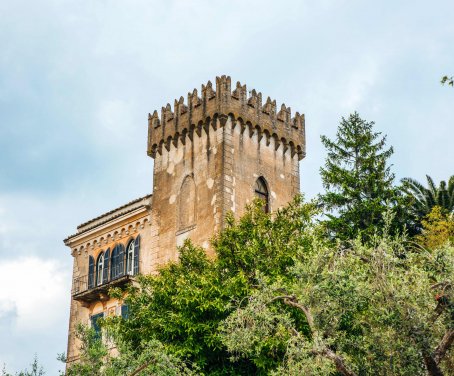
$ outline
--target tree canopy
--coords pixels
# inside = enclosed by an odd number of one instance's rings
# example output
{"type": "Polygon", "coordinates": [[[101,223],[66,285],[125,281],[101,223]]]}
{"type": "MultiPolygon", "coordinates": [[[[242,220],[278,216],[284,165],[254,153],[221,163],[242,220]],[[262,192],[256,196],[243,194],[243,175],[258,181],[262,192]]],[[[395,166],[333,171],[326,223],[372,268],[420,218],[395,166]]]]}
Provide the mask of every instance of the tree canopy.
{"type": "Polygon", "coordinates": [[[359,239],[353,239],[349,248],[333,244],[316,220],[318,211],[316,203],[305,203],[299,197],[287,207],[272,214],[263,213],[259,202],[249,208],[246,214],[237,221],[230,217],[227,228],[212,241],[217,258],[209,259],[203,250],[187,242],[179,251],[180,261],[165,266],[158,275],[140,277],[139,286],[129,288],[126,297],[123,291],[115,290],[112,294],[124,299],[129,308],[129,318],[114,317],[104,320],[101,324],[108,336],[118,347],[119,355],[109,356],[102,341],[85,340],[84,356],[72,375],[128,375],[165,374],[162,370],[169,366],[174,375],[189,373],[209,375],[282,375],[356,375],[379,374],[402,375],[447,375],[453,357],[451,348],[454,340],[454,311],[452,286],[454,273],[454,249],[449,242],[430,250],[409,246],[405,235],[390,235],[393,216],[391,207],[385,210],[382,231],[365,244],[359,239]]]}

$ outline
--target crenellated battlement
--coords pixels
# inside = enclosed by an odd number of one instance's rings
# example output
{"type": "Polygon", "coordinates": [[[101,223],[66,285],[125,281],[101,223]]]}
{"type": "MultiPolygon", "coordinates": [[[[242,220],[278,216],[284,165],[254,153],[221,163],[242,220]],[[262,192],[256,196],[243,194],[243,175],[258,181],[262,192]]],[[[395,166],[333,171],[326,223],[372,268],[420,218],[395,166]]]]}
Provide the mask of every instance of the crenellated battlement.
{"type": "Polygon", "coordinates": [[[251,137],[256,131],[260,139],[265,136],[268,146],[273,138],[276,151],[281,145],[286,153],[288,149],[293,157],[297,153],[299,161],[305,157],[305,117],[297,111],[292,119],[291,109],[282,103],[278,112],[276,102],[269,97],[262,105],[262,94],[254,89],[248,94],[246,86],[237,81],[235,89],[231,90],[231,76],[216,77],[216,91],[210,80],[206,85],[202,84],[200,98],[196,89],[187,95],[186,104],[183,97],[174,101],[173,109],[170,104],[162,107],[160,117],[156,110],[148,118],[148,155],[155,158],[157,153],[161,154],[163,146],[169,150],[172,142],[176,147],[180,140],[184,145],[187,136],[192,140],[194,133],[200,136],[202,131],[209,132],[210,126],[214,129],[224,126],[227,117],[231,116],[234,126],[240,124],[243,133],[247,128],[251,137]]]}

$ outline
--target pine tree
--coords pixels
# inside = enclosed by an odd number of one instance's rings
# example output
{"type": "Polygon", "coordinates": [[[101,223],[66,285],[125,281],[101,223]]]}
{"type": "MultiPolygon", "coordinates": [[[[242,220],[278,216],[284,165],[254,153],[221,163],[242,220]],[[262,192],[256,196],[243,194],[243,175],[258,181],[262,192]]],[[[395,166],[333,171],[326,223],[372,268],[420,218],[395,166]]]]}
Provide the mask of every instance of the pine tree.
{"type": "MultiPolygon", "coordinates": [[[[399,190],[393,186],[394,175],[390,170],[388,160],[393,152],[393,147],[386,148],[386,137],[373,130],[374,122],[363,121],[355,111],[348,119],[342,118],[336,136],[336,140],[332,140],[325,136],[321,136],[321,140],[328,152],[325,165],[320,170],[324,188],[326,192],[319,197],[327,213],[326,227],[332,236],[342,241],[355,238],[359,235],[365,241],[383,225],[383,214],[389,206],[397,203],[400,199],[399,190]]],[[[397,207],[399,212],[401,207],[397,207]]]]}

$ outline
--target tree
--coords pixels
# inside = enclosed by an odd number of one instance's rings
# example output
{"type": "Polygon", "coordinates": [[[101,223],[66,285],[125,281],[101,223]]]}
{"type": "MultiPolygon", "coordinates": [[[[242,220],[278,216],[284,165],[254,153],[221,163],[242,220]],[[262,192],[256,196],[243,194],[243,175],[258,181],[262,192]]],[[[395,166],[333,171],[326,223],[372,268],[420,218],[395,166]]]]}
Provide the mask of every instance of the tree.
{"type": "Polygon", "coordinates": [[[274,375],[320,375],[339,374],[347,376],[377,374],[382,375],[437,375],[452,374],[449,362],[453,357],[451,350],[454,339],[454,296],[453,292],[454,262],[454,247],[436,249],[433,253],[404,250],[406,238],[388,236],[390,221],[388,216],[383,237],[375,238],[368,247],[357,241],[347,250],[315,239],[310,253],[298,259],[288,272],[293,278],[288,278],[284,281],[270,281],[265,276],[246,302],[239,305],[221,325],[223,340],[230,352],[237,358],[252,358],[261,349],[263,338],[276,337],[287,341],[286,352],[280,365],[270,372],[274,375]],[[309,327],[309,332],[297,322],[291,316],[296,312],[303,314],[309,327]]]}
{"type": "MultiPolygon", "coordinates": [[[[78,336],[82,344],[80,361],[72,364],[62,376],[89,376],[93,375],[102,376],[140,376],[148,375],[163,376],[186,376],[195,375],[196,370],[188,368],[187,365],[178,358],[167,353],[162,343],[155,341],[142,342],[139,350],[133,348],[123,341],[117,333],[113,332],[106,334],[110,342],[114,341],[117,347],[117,353],[114,355],[109,351],[106,343],[102,341],[97,333],[93,329],[80,326],[78,328],[78,336]]],[[[60,356],[60,360],[65,361],[64,356],[60,356]]]]}
{"type": "Polygon", "coordinates": [[[454,242],[454,214],[452,213],[447,215],[440,206],[434,206],[429,214],[422,219],[422,233],[416,236],[416,241],[422,246],[430,250],[441,247],[449,241],[454,242]]]}
{"type": "MultiPolygon", "coordinates": [[[[30,366],[31,366],[31,370],[26,369],[22,371],[18,372],[15,373],[14,376],[44,376],[45,372],[43,368],[39,363],[37,356],[35,355],[34,359],[30,366]]],[[[4,367],[1,371],[1,376],[13,376],[13,375],[7,372],[4,365],[4,367]]]]}
{"type": "MultiPolygon", "coordinates": [[[[212,241],[217,257],[209,260],[203,250],[186,243],[180,250],[180,261],[163,267],[159,275],[141,277],[138,287],[129,288],[125,302],[129,307],[129,318],[109,317],[100,324],[117,346],[119,356],[111,357],[101,342],[85,337],[81,363],[68,371],[69,375],[126,375],[165,374],[165,368],[173,370],[171,374],[237,375],[246,374],[281,375],[354,375],[379,374],[402,375],[447,375],[454,357],[452,350],[454,339],[454,247],[446,245],[428,252],[417,247],[406,249],[407,239],[403,236],[390,236],[393,219],[389,208],[384,215],[382,236],[376,235],[366,243],[353,239],[349,248],[331,243],[314,219],[317,213],[314,203],[305,204],[299,198],[286,208],[271,215],[263,212],[259,201],[237,222],[230,215],[227,228],[212,241]]],[[[123,291],[114,290],[110,293],[122,299],[123,291]]]]}
{"type": "MultiPolygon", "coordinates": [[[[261,202],[257,200],[240,220],[235,220],[231,214],[227,219],[227,228],[212,241],[217,257],[213,260],[208,258],[204,250],[187,242],[179,251],[179,261],[164,266],[158,275],[143,276],[139,281],[139,288],[129,288],[125,302],[130,309],[127,321],[119,317],[105,319],[100,325],[108,332],[113,334],[113,343],[120,344],[119,351],[125,364],[130,352],[135,364],[150,342],[156,341],[161,344],[163,353],[206,375],[236,375],[265,374],[271,369],[278,367],[285,352],[286,342],[279,337],[263,338],[261,350],[250,359],[233,359],[222,341],[218,328],[219,324],[230,315],[238,303],[250,295],[258,283],[257,274],[266,275],[270,280],[285,279],[287,269],[293,265],[296,253],[304,253],[304,249],[310,244],[309,235],[313,217],[318,212],[314,203],[304,203],[299,197],[287,207],[271,215],[263,212],[261,202]]],[[[85,356],[72,372],[81,376],[97,374],[91,366],[99,369],[98,360],[106,357],[99,347],[99,342],[90,341],[86,336],[83,349],[85,356]]],[[[110,294],[124,299],[122,290],[112,290],[110,294]]],[[[304,317],[297,313],[292,317],[304,326],[304,317]]]]}
{"type": "Polygon", "coordinates": [[[439,187],[437,187],[432,178],[428,175],[426,175],[427,183],[428,187],[427,188],[416,180],[411,178],[406,178],[402,179],[403,189],[410,199],[411,204],[409,208],[415,220],[418,230],[421,230],[421,222],[422,218],[428,215],[435,206],[438,206],[448,213],[454,212],[454,175],[450,177],[448,183],[442,180],[439,185],[439,187]]]}
{"type": "Polygon", "coordinates": [[[323,206],[328,212],[325,223],[331,236],[342,241],[350,240],[360,236],[363,240],[370,239],[376,230],[383,226],[383,215],[389,204],[396,207],[397,214],[394,220],[393,227],[400,228],[404,225],[399,220],[405,211],[402,198],[398,188],[393,186],[394,174],[391,173],[388,161],[393,152],[393,147],[386,149],[386,137],[373,130],[374,122],[365,122],[355,111],[348,119],[342,118],[334,141],[325,136],[321,136],[322,142],[328,152],[325,164],[320,170],[325,193],[319,196],[323,206]]]}

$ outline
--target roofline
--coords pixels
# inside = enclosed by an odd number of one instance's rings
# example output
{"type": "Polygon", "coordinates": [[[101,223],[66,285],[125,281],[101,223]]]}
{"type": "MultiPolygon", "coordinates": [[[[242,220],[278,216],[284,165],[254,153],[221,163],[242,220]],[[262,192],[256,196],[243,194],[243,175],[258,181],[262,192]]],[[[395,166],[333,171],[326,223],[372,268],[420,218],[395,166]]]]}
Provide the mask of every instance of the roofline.
{"type": "Polygon", "coordinates": [[[113,216],[108,216],[120,210],[137,203],[143,200],[151,198],[152,194],[147,195],[131,201],[121,206],[107,212],[81,224],[77,226],[78,232],[69,236],[63,240],[65,244],[70,240],[75,237],[85,233],[97,227],[101,226],[110,221],[136,210],[138,207],[133,207],[128,210],[122,211],[113,216]],[[86,226],[97,221],[98,221],[106,216],[105,220],[87,227],[82,230],[81,229],[86,226]]]}

